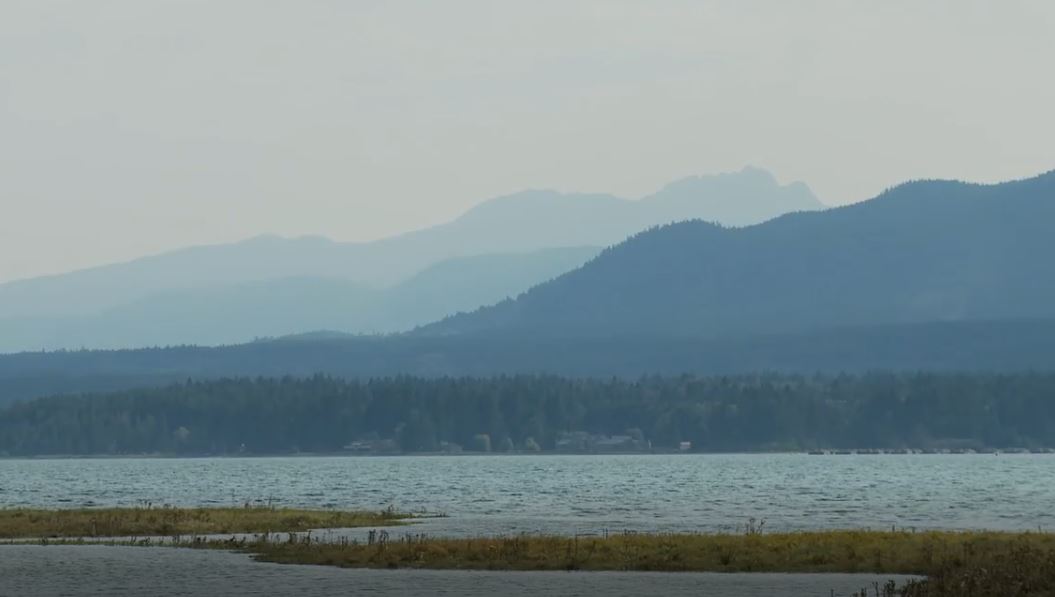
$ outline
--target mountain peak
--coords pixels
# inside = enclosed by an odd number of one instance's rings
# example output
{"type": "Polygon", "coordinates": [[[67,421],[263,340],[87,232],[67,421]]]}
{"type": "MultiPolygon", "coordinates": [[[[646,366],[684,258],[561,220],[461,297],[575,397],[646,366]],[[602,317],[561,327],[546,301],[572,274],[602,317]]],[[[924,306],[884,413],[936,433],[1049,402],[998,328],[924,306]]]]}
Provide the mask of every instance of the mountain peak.
{"type": "Polygon", "coordinates": [[[727,226],[744,226],[757,224],[789,212],[810,211],[826,208],[804,183],[797,182],[781,185],[773,174],[767,170],[749,165],[738,171],[707,175],[690,176],[670,183],[653,195],[644,198],[642,202],[652,204],[654,209],[671,214],[667,221],[676,221],[690,217],[717,222],[727,226]]]}
{"type": "Polygon", "coordinates": [[[820,205],[807,185],[800,181],[795,181],[782,186],[770,170],[750,165],[736,171],[713,174],[693,175],[679,179],[667,184],[652,197],[674,192],[698,192],[705,189],[715,192],[757,192],[761,190],[792,190],[798,193],[808,194],[816,203],[820,205]]]}
{"type": "Polygon", "coordinates": [[[755,180],[760,182],[764,182],[769,185],[780,186],[774,174],[767,169],[748,164],[740,170],[736,172],[721,173],[716,175],[716,177],[737,177],[742,179],[755,180]]]}

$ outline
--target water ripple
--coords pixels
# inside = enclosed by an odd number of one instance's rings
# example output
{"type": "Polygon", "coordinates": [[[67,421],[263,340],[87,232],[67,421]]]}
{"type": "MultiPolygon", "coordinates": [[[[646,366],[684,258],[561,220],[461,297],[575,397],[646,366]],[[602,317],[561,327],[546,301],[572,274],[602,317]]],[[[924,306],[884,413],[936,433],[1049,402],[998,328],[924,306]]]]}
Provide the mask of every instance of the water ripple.
{"type": "Polygon", "coordinates": [[[445,513],[462,529],[487,533],[529,528],[549,532],[575,532],[600,528],[672,531],[726,531],[752,518],[766,519],[767,530],[792,530],[839,527],[979,528],[1025,530],[1051,524],[1050,497],[1055,494],[1055,455],[896,455],[836,458],[788,454],[782,455],[725,455],[418,457],[365,458],[337,457],[174,459],[0,460],[0,507],[60,507],[75,503],[104,506],[154,504],[191,505],[238,505],[262,501],[291,506],[376,509],[391,506],[405,511],[445,513]]]}

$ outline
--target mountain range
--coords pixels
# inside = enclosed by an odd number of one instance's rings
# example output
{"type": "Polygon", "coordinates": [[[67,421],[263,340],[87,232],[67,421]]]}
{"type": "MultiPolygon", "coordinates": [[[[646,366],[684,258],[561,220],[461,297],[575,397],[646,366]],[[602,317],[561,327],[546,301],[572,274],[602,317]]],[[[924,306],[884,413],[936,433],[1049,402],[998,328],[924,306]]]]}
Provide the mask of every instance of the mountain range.
{"type": "Polygon", "coordinates": [[[682,179],[641,200],[627,200],[608,195],[528,191],[486,201],[449,223],[369,243],[341,243],[318,237],[284,238],[268,235],[233,244],[196,247],[71,273],[0,284],[0,352],[85,347],[100,348],[187,344],[209,345],[247,341],[260,337],[323,329],[360,333],[397,332],[505,299],[580,265],[602,248],[652,226],[697,218],[732,226],[749,226],[792,211],[816,210],[823,207],[803,183],[781,185],[765,170],[746,168],[739,172],[682,179]]]}
{"type": "Polygon", "coordinates": [[[821,212],[789,214],[756,226],[731,228],[699,221],[683,222],[649,230],[605,251],[586,266],[538,286],[519,297],[426,327],[419,332],[444,335],[486,332],[517,333],[526,330],[572,336],[634,334],[709,336],[755,333],[782,333],[843,326],[1055,317],[1055,233],[1055,171],[1036,178],[996,185],[983,185],[944,181],[921,181],[898,186],[869,201],[821,212]]]}
{"type": "Polygon", "coordinates": [[[547,280],[581,265],[600,251],[592,246],[547,249],[521,254],[497,254],[447,259],[387,288],[374,288],[342,278],[299,276],[166,291],[91,315],[50,318],[23,318],[0,321],[0,352],[15,352],[32,348],[125,348],[184,345],[216,346],[319,330],[343,330],[366,334],[380,334],[404,331],[453,314],[518,295],[540,281],[547,280]]]}
{"type": "MultiPolygon", "coordinates": [[[[789,214],[755,225],[737,228],[692,221],[654,227],[605,250],[583,265],[508,300],[395,335],[368,337],[318,332],[218,348],[184,347],[145,350],[40,352],[0,356],[0,401],[52,393],[156,385],[193,377],[305,375],[321,372],[348,378],[408,374],[435,376],[548,372],[576,376],[624,376],[688,373],[718,374],[769,370],[805,373],[879,369],[986,370],[1055,369],[1055,234],[1055,171],[1029,179],[986,186],[949,181],[921,181],[902,184],[869,201],[837,209],[789,214]]],[[[450,266],[463,273],[469,270],[456,262],[450,266]]]]}

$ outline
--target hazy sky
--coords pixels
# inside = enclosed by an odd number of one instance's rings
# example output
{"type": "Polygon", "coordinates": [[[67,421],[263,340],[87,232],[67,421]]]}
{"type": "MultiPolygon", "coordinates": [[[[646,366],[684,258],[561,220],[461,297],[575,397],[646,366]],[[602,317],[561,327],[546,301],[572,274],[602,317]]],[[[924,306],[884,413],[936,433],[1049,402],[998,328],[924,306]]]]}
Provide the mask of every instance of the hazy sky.
{"type": "Polygon", "coordinates": [[[804,180],[830,205],[860,200],[906,178],[952,177],[991,182],[1055,169],[1055,76],[1055,2],[889,1],[600,1],[442,2],[267,0],[0,0],[0,280],[64,271],[188,245],[236,240],[261,233],[320,234],[343,240],[367,240],[450,219],[480,200],[530,187],[609,192],[635,198],[684,175],[734,170],[751,163],[772,170],[781,181],[804,180]]]}

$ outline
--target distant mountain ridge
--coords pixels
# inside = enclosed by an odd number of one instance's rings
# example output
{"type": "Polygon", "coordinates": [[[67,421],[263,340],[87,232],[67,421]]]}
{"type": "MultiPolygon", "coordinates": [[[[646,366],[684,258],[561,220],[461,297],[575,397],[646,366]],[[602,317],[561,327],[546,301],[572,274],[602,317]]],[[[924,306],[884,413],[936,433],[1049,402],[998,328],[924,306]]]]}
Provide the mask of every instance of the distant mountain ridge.
{"type": "Polygon", "coordinates": [[[95,315],[105,310],[168,291],[292,277],[337,278],[376,288],[391,286],[444,259],[503,253],[521,253],[561,247],[608,246],[652,225],[699,217],[735,226],[752,223],[793,211],[823,208],[805,185],[798,183],[782,186],[766,171],[749,167],[740,172],[685,179],[636,202],[607,195],[563,194],[551,191],[530,191],[486,201],[451,222],[369,243],[341,243],[318,237],[287,239],[268,235],[233,244],[193,247],[131,261],[63,274],[0,284],[0,319],[95,315]]]}
{"type": "Polygon", "coordinates": [[[423,328],[419,334],[452,335],[484,332],[514,334],[527,330],[572,336],[641,333],[711,336],[751,333],[784,333],[841,326],[1055,317],[1055,171],[1031,179],[993,185],[937,181],[908,182],[866,202],[820,212],[789,214],[755,226],[733,229],[699,221],[685,222],[649,230],[605,251],[587,265],[531,290],[520,297],[423,328]]]}
{"type": "Polygon", "coordinates": [[[407,280],[379,290],[345,279],[307,276],[280,278],[163,292],[92,315],[61,318],[0,320],[0,353],[45,348],[135,348],[176,345],[232,345],[263,337],[275,337],[317,330],[330,330],[372,334],[402,332],[461,311],[467,311],[519,294],[533,286],[583,264],[601,250],[594,247],[570,247],[523,253],[487,255],[450,259],[431,266],[407,280]]]}
{"type": "Polygon", "coordinates": [[[865,203],[821,212],[786,215],[763,224],[733,230],[697,221],[657,227],[606,250],[587,264],[506,302],[394,336],[368,338],[323,332],[217,348],[180,347],[142,350],[47,352],[0,355],[0,402],[46,394],[152,386],[196,377],[310,375],[319,371],[346,378],[411,374],[426,376],[481,376],[519,373],[635,377],[652,374],[716,374],[774,371],[803,373],[875,370],[991,371],[1055,370],[1055,234],[1055,175],[1054,171],[1028,180],[991,185],[928,181],[905,184],[865,203]]]}

